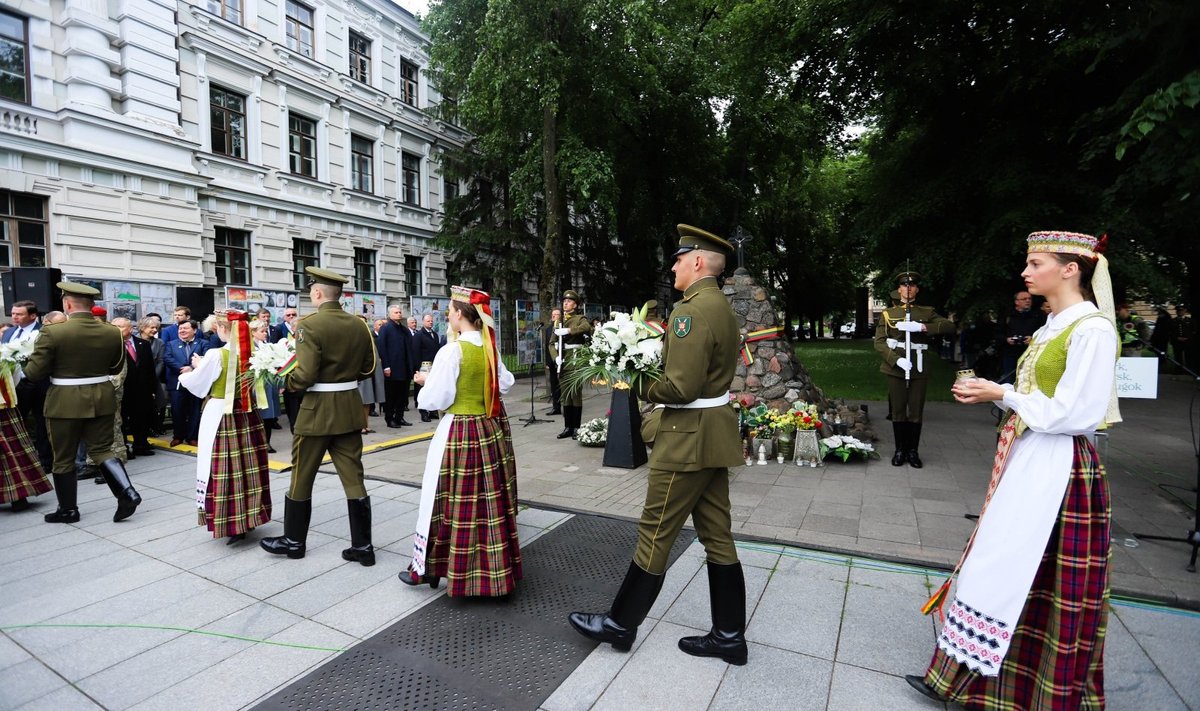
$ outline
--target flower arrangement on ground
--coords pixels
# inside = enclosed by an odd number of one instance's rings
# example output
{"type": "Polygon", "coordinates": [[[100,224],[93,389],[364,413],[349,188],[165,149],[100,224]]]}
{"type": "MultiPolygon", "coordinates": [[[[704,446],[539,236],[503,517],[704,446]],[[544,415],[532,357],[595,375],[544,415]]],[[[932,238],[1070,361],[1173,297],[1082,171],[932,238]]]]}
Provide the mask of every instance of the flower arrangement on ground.
{"type": "Polygon", "coordinates": [[[832,455],[839,457],[843,462],[847,462],[851,457],[860,457],[864,459],[878,459],[879,455],[871,444],[864,442],[848,435],[836,435],[819,440],[822,460],[832,455]]]}
{"type": "Polygon", "coordinates": [[[605,445],[607,438],[608,418],[595,418],[585,423],[578,429],[576,439],[581,446],[596,447],[605,445]]]}
{"type": "Polygon", "coordinates": [[[792,404],[791,410],[780,413],[773,410],[770,415],[770,426],[773,431],[790,433],[798,430],[802,431],[820,429],[822,424],[816,405],[806,403],[802,401],[797,401],[792,404]]]}
{"type": "Polygon", "coordinates": [[[562,382],[564,390],[571,393],[590,382],[610,384],[617,389],[632,388],[640,378],[660,379],[662,372],[662,338],[664,331],[660,324],[645,321],[647,305],[630,314],[612,312],[609,320],[593,331],[590,344],[576,350],[571,358],[571,369],[562,382]]]}
{"type": "Polygon", "coordinates": [[[26,363],[33,352],[40,330],[35,330],[30,337],[17,342],[12,341],[0,345],[0,395],[6,405],[16,404],[15,386],[21,379],[20,368],[26,363]]]}

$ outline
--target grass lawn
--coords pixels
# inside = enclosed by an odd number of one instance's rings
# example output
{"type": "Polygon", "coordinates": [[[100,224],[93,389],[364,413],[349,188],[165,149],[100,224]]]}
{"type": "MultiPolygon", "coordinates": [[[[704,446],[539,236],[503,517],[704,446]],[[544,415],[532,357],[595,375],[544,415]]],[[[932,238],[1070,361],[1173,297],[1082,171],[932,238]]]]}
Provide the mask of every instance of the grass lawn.
{"type": "MultiPolygon", "coordinates": [[[[831,398],[843,398],[849,402],[862,401],[887,401],[886,376],[879,372],[880,356],[874,349],[872,339],[838,340],[822,340],[798,342],[795,347],[795,354],[817,385],[831,398]]],[[[956,366],[927,351],[923,366],[930,377],[927,393],[927,401],[953,401],[950,389],[955,377],[956,366]]]]}

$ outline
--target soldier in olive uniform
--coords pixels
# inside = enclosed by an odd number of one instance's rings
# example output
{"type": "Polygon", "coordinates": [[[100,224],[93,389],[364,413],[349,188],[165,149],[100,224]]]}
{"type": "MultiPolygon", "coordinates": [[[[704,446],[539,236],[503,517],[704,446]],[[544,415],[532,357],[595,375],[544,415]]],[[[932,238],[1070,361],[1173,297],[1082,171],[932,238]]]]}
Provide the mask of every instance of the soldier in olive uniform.
{"type": "Polygon", "coordinates": [[[342,552],[343,559],[371,567],[375,562],[371,533],[371,506],[364,485],[361,430],[367,425],[357,385],[358,381],[371,376],[376,368],[376,355],[372,333],[362,320],[342,309],[339,298],[347,278],[326,269],[305,267],[310,279],[310,297],[316,308],[315,312],[299,320],[296,326],[296,366],[286,377],[287,390],[305,392],[297,419],[292,453],[293,465],[290,487],[285,500],[284,536],[263,538],[261,545],[266,551],[296,559],[304,557],[312,507],[311,494],[318,468],[327,451],[330,455],[347,497],[352,546],[342,552]]]}
{"type": "MultiPolygon", "coordinates": [[[[582,300],[575,290],[566,290],[563,295],[562,306],[563,313],[561,325],[554,330],[555,340],[553,345],[554,351],[561,364],[559,379],[563,383],[571,369],[571,363],[575,350],[583,346],[592,332],[592,325],[586,317],[577,310],[582,300]],[[558,349],[560,336],[562,345],[561,353],[558,349]]],[[[557,435],[558,439],[575,438],[582,419],[582,386],[571,388],[563,388],[561,396],[562,408],[565,428],[557,435]]]]}
{"type": "Polygon", "coordinates": [[[50,386],[45,399],[44,412],[53,453],[53,476],[58,505],[56,512],[44,516],[46,522],[74,523],[79,521],[75,457],[80,441],[84,442],[90,459],[95,462],[118,503],[113,519],[116,523],[132,515],[141,501],[113,447],[114,422],[119,415],[119,406],[110,376],[122,372],[125,352],[120,329],[93,318],[92,309],[98,291],[90,286],[68,282],[59,282],[68,321],[43,329],[30,358],[23,369],[26,377],[35,381],[49,378],[50,386]]]}
{"type": "Polygon", "coordinates": [[[681,638],[678,646],[688,654],[721,658],[729,664],[746,664],[744,577],[732,536],[729,491],[729,467],[742,462],[736,414],[729,403],[729,389],[735,373],[740,334],[732,308],[716,281],[733,249],[727,241],[695,227],[679,224],[680,246],[674,257],[675,288],[685,293],[669,317],[664,353],[664,373],[660,381],[639,380],[638,395],[645,400],[664,405],[651,454],[646,499],[639,525],[638,545],[632,562],[608,614],[572,612],[568,621],[582,635],[628,652],[640,626],[660,591],[671,547],[689,514],[706,551],[713,628],[707,635],[681,638]]]}
{"type": "Polygon", "coordinates": [[[952,335],[956,330],[953,322],[937,314],[932,307],[916,305],[915,301],[919,288],[919,274],[907,270],[897,275],[899,302],[883,311],[877,323],[874,346],[884,359],[879,370],[888,376],[889,416],[893,423],[896,448],[892,461],[893,466],[901,466],[906,462],[916,469],[924,465],[919,455],[922,415],[926,397],[929,367],[924,361],[937,355],[930,351],[930,336],[952,335]],[[906,334],[909,334],[910,347],[906,358],[906,334]]]}

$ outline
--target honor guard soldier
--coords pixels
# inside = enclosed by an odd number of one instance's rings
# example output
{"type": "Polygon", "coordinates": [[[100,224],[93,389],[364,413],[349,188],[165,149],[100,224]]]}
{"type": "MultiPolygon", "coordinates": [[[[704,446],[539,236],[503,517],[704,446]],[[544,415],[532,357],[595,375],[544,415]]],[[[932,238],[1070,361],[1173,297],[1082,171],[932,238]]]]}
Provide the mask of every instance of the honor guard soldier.
{"type": "MultiPolygon", "coordinates": [[[[583,346],[592,333],[592,325],[586,317],[577,310],[582,300],[577,291],[568,289],[564,292],[562,302],[562,324],[554,330],[555,340],[554,346],[558,364],[560,382],[564,382],[570,370],[574,351],[583,346]]],[[[582,387],[563,389],[561,400],[565,428],[557,435],[558,439],[575,438],[582,419],[582,387]]]]}
{"type": "Polygon", "coordinates": [[[56,285],[62,290],[64,311],[68,314],[67,321],[44,329],[23,369],[26,377],[35,381],[49,378],[50,384],[45,401],[44,412],[53,451],[53,478],[59,508],[43,518],[49,523],[74,523],[79,521],[75,459],[80,440],[84,442],[89,458],[100,468],[100,474],[119,504],[112,520],[118,522],[132,515],[141,501],[113,447],[114,418],[119,417],[119,405],[110,376],[120,373],[124,365],[125,349],[120,329],[93,318],[92,309],[99,292],[90,286],[63,281],[56,285]]]}
{"type": "Polygon", "coordinates": [[[285,501],[284,536],[263,538],[260,545],[269,552],[295,559],[304,557],[312,507],[311,495],[318,468],[325,454],[329,453],[347,498],[352,546],[342,552],[343,559],[371,567],[375,562],[371,531],[371,506],[364,485],[361,432],[366,423],[357,381],[371,376],[376,368],[376,354],[371,330],[362,320],[342,309],[339,298],[347,278],[329,270],[306,266],[305,271],[309,278],[310,298],[317,310],[296,322],[295,367],[286,377],[285,384],[288,391],[305,391],[295,428],[291,482],[285,501]]]}
{"type": "Polygon", "coordinates": [[[738,360],[739,332],[735,314],[717,282],[733,249],[729,242],[698,228],[678,224],[680,239],[673,269],[676,289],[683,292],[667,323],[661,380],[639,379],[638,394],[643,400],[664,405],[651,453],[645,505],[639,522],[637,547],[626,576],[607,614],[574,612],[569,617],[570,624],[586,637],[627,652],[662,587],[669,551],[689,514],[706,552],[712,627],[707,635],[681,638],[679,648],[694,656],[716,657],[739,666],[748,661],[745,637],[745,583],[731,531],[729,467],[742,462],[737,417],[728,399],[738,360]]]}
{"type": "Polygon", "coordinates": [[[932,307],[915,305],[915,300],[919,290],[919,273],[906,271],[897,275],[899,302],[882,312],[876,326],[874,347],[882,356],[881,372],[888,376],[889,410],[888,419],[892,420],[897,448],[891,462],[895,466],[901,466],[906,462],[916,469],[924,465],[919,455],[922,415],[926,397],[929,367],[925,362],[930,345],[930,336],[952,335],[955,331],[954,323],[936,313],[932,307]]]}

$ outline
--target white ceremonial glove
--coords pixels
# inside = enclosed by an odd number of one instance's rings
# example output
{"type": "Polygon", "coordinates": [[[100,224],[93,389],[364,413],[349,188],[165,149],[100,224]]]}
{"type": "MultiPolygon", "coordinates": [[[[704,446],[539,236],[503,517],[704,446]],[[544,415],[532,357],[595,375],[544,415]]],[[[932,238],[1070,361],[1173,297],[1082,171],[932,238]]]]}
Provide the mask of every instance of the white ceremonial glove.
{"type": "Polygon", "coordinates": [[[904,357],[899,357],[896,362],[896,366],[906,372],[910,371],[912,368],[912,364],[909,359],[904,357]]]}
{"type": "Polygon", "coordinates": [[[554,334],[557,336],[566,336],[570,335],[570,329],[567,327],[562,327],[554,329],[554,334]]]}
{"type": "Polygon", "coordinates": [[[896,330],[911,332],[922,332],[926,330],[925,324],[914,321],[900,321],[895,324],[896,330]]]}

